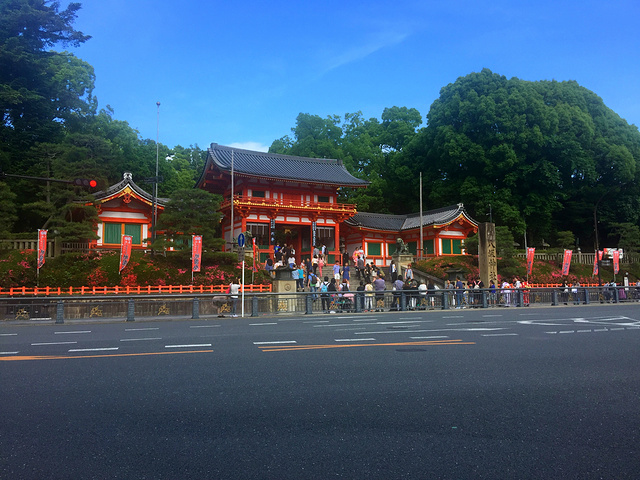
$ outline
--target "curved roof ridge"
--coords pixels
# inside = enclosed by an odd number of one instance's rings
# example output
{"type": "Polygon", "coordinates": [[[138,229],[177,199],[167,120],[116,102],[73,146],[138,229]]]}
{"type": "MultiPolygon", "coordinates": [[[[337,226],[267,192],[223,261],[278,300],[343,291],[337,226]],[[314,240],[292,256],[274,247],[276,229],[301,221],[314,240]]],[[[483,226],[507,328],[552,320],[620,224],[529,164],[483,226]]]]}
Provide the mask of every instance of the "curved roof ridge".
{"type": "Polygon", "coordinates": [[[265,152],[261,152],[220,145],[213,142],[208,150],[207,164],[212,161],[221,171],[229,172],[231,168],[231,157],[234,153],[234,174],[289,181],[308,183],[320,183],[338,186],[357,187],[363,187],[368,186],[370,182],[356,177],[348,172],[341,160],[295,156],[265,152]]]}
{"type": "MultiPolygon", "coordinates": [[[[119,182],[108,187],[106,190],[97,192],[93,196],[98,200],[111,196],[123,190],[128,186],[138,195],[148,201],[153,202],[153,195],[147,192],[136,184],[133,180],[131,172],[124,172],[123,177],[119,182]]],[[[156,197],[157,203],[163,206],[170,200],[168,198],[156,197]]]]}

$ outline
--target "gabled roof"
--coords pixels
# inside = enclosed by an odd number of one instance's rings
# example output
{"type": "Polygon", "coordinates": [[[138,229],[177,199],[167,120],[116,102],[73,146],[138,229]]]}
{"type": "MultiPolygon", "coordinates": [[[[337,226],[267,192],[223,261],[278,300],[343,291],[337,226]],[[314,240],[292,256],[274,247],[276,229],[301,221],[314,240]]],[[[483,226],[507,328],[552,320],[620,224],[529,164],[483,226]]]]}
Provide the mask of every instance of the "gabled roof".
{"type": "Polygon", "coordinates": [[[292,181],[305,183],[326,184],[337,186],[358,187],[367,187],[369,183],[350,174],[340,160],[310,158],[246,150],[223,146],[213,143],[208,150],[207,159],[203,173],[196,186],[200,186],[205,179],[205,175],[211,163],[221,171],[230,174],[232,154],[233,158],[234,175],[292,181]]]}
{"type": "MultiPolygon", "coordinates": [[[[407,215],[396,215],[359,212],[344,222],[351,226],[383,231],[398,232],[420,228],[420,214],[416,213],[407,215]]],[[[459,204],[423,212],[422,217],[422,226],[444,226],[462,217],[475,226],[479,225],[476,221],[470,217],[464,208],[463,204],[459,204]]]]}
{"type": "MultiPolygon", "coordinates": [[[[125,172],[121,181],[109,187],[104,191],[96,192],[94,196],[97,202],[103,203],[114,198],[121,196],[127,187],[141,199],[150,204],[153,204],[153,195],[148,193],[133,182],[132,175],[130,172],[125,172]]],[[[159,206],[164,207],[169,201],[169,199],[157,197],[156,201],[159,206]]]]}

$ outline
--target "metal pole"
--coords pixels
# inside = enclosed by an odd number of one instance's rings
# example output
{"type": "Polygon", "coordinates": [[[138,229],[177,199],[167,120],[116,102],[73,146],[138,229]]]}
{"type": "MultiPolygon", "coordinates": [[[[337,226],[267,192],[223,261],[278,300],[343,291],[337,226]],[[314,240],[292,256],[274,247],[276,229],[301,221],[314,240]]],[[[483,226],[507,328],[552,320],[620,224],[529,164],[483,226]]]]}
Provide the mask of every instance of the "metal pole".
{"type": "Polygon", "coordinates": [[[157,207],[158,184],[159,166],[159,113],[160,101],[156,102],[157,108],[157,125],[156,148],[156,157],[155,180],[153,190],[153,200],[152,223],[152,254],[154,253],[153,248],[153,244],[156,240],[157,207]]]}
{"type": "Polygon", "coordinates": [[[422,259],[424,252],[424,244],[423,221],[423,197],[422,176],[422,172],[420,172],[420,196],[419,194],[420,202],[420,249],[419,258],[422,259]]]}
{"type": "Polygon", "coordinates": [[[241,304],[241,316],[243,319],[244,315],[244,310],[245,288],[245,267],[244,252],[244,248],[242,248],[243,257],[242,266],[242,288],[241,299],[242,297],[241,304]]]}
{"type": "Polygon", "coordinates": [[[232,149],[231,156],[231,236],[232,252],[235,246],[234,243],[234,152],[232,149]]]}

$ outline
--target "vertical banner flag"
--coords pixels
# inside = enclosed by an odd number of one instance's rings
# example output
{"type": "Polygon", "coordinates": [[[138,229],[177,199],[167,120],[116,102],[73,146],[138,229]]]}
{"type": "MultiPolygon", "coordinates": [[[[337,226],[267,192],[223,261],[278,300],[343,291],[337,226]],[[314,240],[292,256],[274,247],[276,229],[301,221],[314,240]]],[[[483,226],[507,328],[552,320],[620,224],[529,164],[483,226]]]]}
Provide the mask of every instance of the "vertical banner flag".
{"type": "Polygon", "coordinates": [[[312,236],[311,251],[316,246],[317,236],[317,223],[318,222],[314,221],[312,223],[312,236]]]}
{"type": "Polygon", "coordinates": [[[613,268],[614,274],[618,274],[619,272],[619,265],[620,253],[618,250],[614,250],[613,253],[613,268]]]}
{"type": "Polygon", "coordinates": [[[527,275],[531,275],[532,273],[532,269],[534,260],[535,252],[535,248],[528,248],[527,255],[527,275]]]}
{"type": "Polygon", "coordinates": [[[257,251],[257,247],[255,237],[252,237],[252,242],[253,262],[253,268],[252,266],[253,272],[257,272],[256,259],[257,251]]]}
{"type": "Polygon", "coordinates": [[[192,235],[192,272],[200,272],[201,270],[202,241],[202,235],[192,235]]]}
{"type": "Polygon", "coordinates": [[[594,264],[593,275],[598,275],[599,271],[599,265],[598,261],[602,260],[604,251],[598,251],[595,256],[594,259],[594,264]]]}
{"type": "Polygon", "coordinates": [[[47,230],[43,229],[38,229],[38,249],[37,268],[38,270],[44,265],[47,245],[47,230]]]}
{"type": "Polygon", "coordinates": [[[132,241],[132,236],[128,235],[122,235],[121,249],[120,260],[119,272],[121,272],[127,265],[131,255],[132,241]]]}
{"type": "Polygon", "coordinates": [[[572,250],[566,250],[565,249],[564,254],[562,273],[563,276],[567,276],[569,273],[570,266],[572,254],[572,250]]]}

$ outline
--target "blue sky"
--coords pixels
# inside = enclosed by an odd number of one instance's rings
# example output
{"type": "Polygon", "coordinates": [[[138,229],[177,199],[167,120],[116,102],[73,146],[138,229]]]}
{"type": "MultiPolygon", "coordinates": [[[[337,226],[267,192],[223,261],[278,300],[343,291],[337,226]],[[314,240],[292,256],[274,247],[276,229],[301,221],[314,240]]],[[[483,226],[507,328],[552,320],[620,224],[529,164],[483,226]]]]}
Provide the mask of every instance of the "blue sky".
{"type": "Polygon", "coordinates": [[[207,147],[212,142],[265,151],[272,141],[290,133],[300,112],[324,116],[362,111],[366,118],[380,117],[385,107],[402,106],[417,108],[424,118],[441,88],[461,77],[486,67],[501,75],[529,80],[574,80],[599,95],[605,104],[629,122],[640,126],[640,4],[637,0],[527,1],[510,0],[482,1],[377,1],[253,1],[83,0],[75,27],[93,37],[74,53],[95,67],[97,96],[100,108],[111,105],[116,119],[128,121],[145,138],[156,139],[157,100],[160,104],[159,141],[170,147],[178,145],[207,147]]]}

